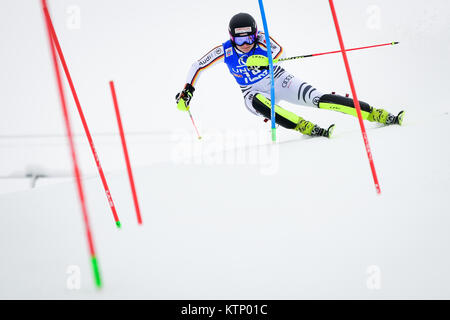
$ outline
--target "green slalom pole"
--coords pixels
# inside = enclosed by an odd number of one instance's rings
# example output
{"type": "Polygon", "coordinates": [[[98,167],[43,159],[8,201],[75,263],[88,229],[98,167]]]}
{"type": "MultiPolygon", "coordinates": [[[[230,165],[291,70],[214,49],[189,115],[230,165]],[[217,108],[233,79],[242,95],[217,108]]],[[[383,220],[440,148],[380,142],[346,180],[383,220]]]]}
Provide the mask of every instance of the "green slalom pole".
{"type": "Polygon", "coordinates": [[[101,288],[102,286],[102,284],[100,272],[97,259],[95,256],[92,256],[91,259],[94,275],[94,277],[95,283],[98,288],[101,288]]]}

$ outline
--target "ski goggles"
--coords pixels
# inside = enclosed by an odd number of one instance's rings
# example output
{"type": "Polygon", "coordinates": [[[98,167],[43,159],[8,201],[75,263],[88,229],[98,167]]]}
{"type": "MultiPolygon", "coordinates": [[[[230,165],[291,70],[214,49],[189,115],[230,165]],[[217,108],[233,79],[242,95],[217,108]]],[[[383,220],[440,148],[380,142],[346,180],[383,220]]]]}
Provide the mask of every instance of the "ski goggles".
{"type": "Polygon", "coordinates": [[[256,39],[256,34],[253,34],[253,35],[237,37],[231,37],[232,40],[236,45],[241,46],[245,44],[246,43],[250,45],[254,43],[255,43],[256,39]]]}

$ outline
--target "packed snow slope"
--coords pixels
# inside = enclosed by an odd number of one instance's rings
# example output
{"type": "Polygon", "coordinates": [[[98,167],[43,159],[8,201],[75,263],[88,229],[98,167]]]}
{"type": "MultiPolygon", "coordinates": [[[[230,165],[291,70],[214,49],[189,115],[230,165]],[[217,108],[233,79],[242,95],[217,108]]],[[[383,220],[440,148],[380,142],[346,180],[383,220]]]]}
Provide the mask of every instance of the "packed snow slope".
{"type": "MultiPolygon", "coordinates": [[[[97,299],[118,298],[179,299],[422,298],[450,298],[450,217],[450,189],[449,106],[446,102],[450,70],[450,4],[447,0],[413,1],[364,0],[356,1],[334,0],[347,48],[396,41],[401,45],[348,53],[359,99],[395,113],[406,109],[405,126],[385,127],[366,123],[382,194],[376,194],[357,119],[342,114],[283,103],[282,106],[324,127],[336,123],[333,139],[311,138],[279,128],[277,144],[271,144],[269,126],[245,110],[241,93],[224,65],[205,71],[198,83],[190,108],[204,139],[197,141],[188,115],[175,109],[174,96],[183,87],[190,64],[227,39],[227,24],[232,15],[241,11],[253,14],[261,27],[257,1],[189,1],[176,1],[69,0],[49,1],[52,16],[124,229],[117,231],[70,93],[66,90],[99,261],[104,283],[102,291],[94,288],[82,218],[76,192],[39,1],[2,0],[0,6],[0,35],[3,44],[0,53],[0,224],[0,299],[25,298],[97,299]],[[144,226],[137,225],[108,85],[109,80],[115,81],[143,216],[144,226]],[[44,177],[31,182],[27,175],[44,177]]],[[[327,1],[278,1],[265,1],[271,34],[283,45],[288,56],[335,50],[339,47],[327,1]]],[[[340,54],[286,62],[284,68],[323,91],[344,94],[350,90],[340,54]]]]}
{"type": "Polygon", "coordinates": [[[450,152],[435,148],[435,143],[445,145],[450,137],[446,128],[450,123],[448,114],[433,118],[429,125],[413,124],[402,127],[377,128],[369,130],[383,195],[376,195],[360,134],[357,130],[337,133],[335,139],[293,137],[275,146],[271,144],[245,148],[238,151],[204,153],[199,157],[135,169],[144,222],[142,227],[137,225],[125,172],[108,176],[123,227],[121,231],[116,230],[99,182],[95,179],[84,180],[104,284],[104,289],[97,293],[93,285],[80,213],[73,182],[38,188],[33,191],[9,194],[0,197],[0,207],[4,229],[0,236],[2,262],[0,276],[2,298],[69,298],[233,299],[374,298],[450,298],[449,259],[450,243],[449,228],[450,152]],[[81,289],[69,290],[66,282],[72,278],[66,271],[70,265],[80,266],[81,289]],[[376,291],[370,285],[373,265],[380,274],[376,291]]]}

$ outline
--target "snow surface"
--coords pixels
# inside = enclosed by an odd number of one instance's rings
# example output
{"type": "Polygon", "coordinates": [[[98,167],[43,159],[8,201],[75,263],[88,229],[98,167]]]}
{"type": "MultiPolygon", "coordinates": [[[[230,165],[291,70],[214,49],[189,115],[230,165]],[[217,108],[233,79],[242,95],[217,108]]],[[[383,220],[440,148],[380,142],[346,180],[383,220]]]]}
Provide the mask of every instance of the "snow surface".
{"type": "MultiPolygon", "coordinates": [[[[173,95],[182,88],[190,63],[227,38],[226,26],[231,15],[243,10],[254,14],[261,26],[257,1],[233,1],[213,3],[209,1],[171,2],[100,0],[50,1],[51,13],[103,166],[124,229],[117,231],[70,93],[66,91],[71,112],[88,204],[104,286],[101,291],[94,289],[80,208],[78,202],[41,12],[38,1],[3,0],[0,5],[1,66],[0,81],[0,217],[3,229],[0,235],[0,298],[75,299],[137,298],[156,299],[347,299],[450,298],[450,215],[450,192],[449,107],[445,101],[450,70],[450,3],[445,0],[427,1],[334,1],[347,48],[399,40],[401,45],[348,54],[360,99],[393,112],[408,111],[404,127],[383,127],[366,123],[383,195],[376,195],[357,119],[345,115],[284,103],[285,107],[323,126],[336,123],[334,139],[310,138],[279,128],[277,145],[271,144],[269,126],[245,110],[240,91],[223,65],[203,73],[192,101],[192,112],[204,139],[197,141],[187,114],[176,111],[173,95]],[[137,225],[108,85],[110,79],[115,81],[145,225],[137,225]],[[67,285],[70,265],[81,269],[81,289],[71,290],[67,285]],[[72,11],[80,8],[80,29],[73,28],[72,11]],[[374,277],[373,270],[377,270],[377,287],[370,286],[374,277]],[[31,189],[33,179],[27,176],[42,175],[31,189]]],[[[288,56],[339,49],[327,1],[278,1],[265,1],[272,36],[283,45],[288,56]]],[[[325,92],[350,92],[342,59],[338,54],[285,63],[286,69],[325,92]]]]}

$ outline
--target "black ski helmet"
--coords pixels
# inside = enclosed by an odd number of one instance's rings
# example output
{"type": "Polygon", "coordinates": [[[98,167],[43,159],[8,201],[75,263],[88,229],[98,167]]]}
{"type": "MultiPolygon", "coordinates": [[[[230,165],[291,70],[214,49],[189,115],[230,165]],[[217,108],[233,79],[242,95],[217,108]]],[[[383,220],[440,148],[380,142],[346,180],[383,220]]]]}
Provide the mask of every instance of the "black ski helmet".
{"type": "Polygon", "coordinates": [[[249,36],[252,35],[257,34],[257,25],[255,20],[250,14],[244,13],[238,13],[232,17],[229,23],[229,33],[231,37],[249,36]]]}

